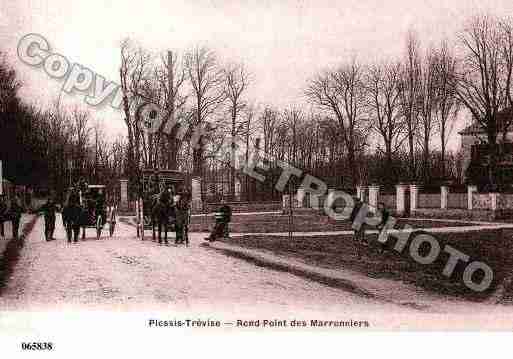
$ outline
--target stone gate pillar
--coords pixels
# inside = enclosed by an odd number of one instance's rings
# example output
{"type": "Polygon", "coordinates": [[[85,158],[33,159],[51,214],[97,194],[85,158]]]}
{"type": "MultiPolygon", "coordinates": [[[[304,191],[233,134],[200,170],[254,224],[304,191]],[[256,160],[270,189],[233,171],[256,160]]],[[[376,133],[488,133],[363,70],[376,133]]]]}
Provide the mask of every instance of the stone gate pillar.
{"type": "Polygon", "coordinates": [[[236,178],[235,181],[235,200],[237,201],[241,201],[241,188],[242,188],[240,179],[236,178]]]}
{"type": "Polygon", "coordinates": [[[297,208],[305,208],[306,206],[306,192],[305,188],[301,187],[299,187],[297,191],[296,204],[297,208]]]}
{"type": "Polygon", "coordinates": [[[360,185],[357,185],[356,188],[356,197],[362,201],[364,200],[364,190],[365,192],[364,186],[360,185]]]}
{"type": "Polygon", "coordinates": [[[121,208],[125,208],[125,209],[129,207],[128,198],[128,180],[126,179],[121,179],[120,182],[120,204],[121,208]]]}
{"type": "Polygon", "coordinates": [[[449,187],[447,186],[441,186],[441,209],[447,209],[448,207],[448,203],[449,187]]]}
{"type": "Polygon", "coordinates": [[[471,210],[473,209],[473,193],[476,192],[477,192],[477,186],[473,185],[469,185],[468,187],[467,185],[467,201],[468,209],[471,210]]]}
{"type": "Polygon", "coordinates": [[[369,209],[372,213],[376,213],[377,211],[379,200],[379,192],[380,188],[379,185],[373,185],[369,186],[369,209]]]}
{"type": "Polygon", "coordinates": [[[404,184],[399,184],[397,185],[396,186],[396,211],[399,216],[403,215],[405,213],[406,209],[406,205],[405,201],[406,197],[406,191],[408,186],[404,184]]]}
{"type": "Polygon", "coordinates": [[[201,193],[201,177],[194,177],[191,181],[191,204],[192,210],[196,212],[200,212],[203,208],[202,198],[201,193]]]}
{"type": "Polygon", "coordinates": [[[418,198],[419,186],[416,184],[411,184],[410,187],[410,211],[412,211],[412,212],[416,210],[418,206],[418,198]]]}

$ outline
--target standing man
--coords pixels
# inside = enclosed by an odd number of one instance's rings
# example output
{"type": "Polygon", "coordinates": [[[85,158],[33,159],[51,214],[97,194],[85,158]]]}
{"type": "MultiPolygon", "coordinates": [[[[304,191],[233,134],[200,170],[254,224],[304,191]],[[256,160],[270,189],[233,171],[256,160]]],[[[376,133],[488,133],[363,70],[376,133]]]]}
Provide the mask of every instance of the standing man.
{"type": "Polygon", "coordinates": [[[72,188],[68,196],[67,202],[63,209],[62,216],[63,224],[66,230],[67,238],[68,243],[71,243],[73,237],[74,242],[77,243],[79,234],[82,214],[82,209],[79,204],[79,196],[76,189],[72,188]]]}
{"type": "Polygon", "coordinates": [[[184,194],[178,196],[178,200],[176,204],[176,224],[175,222],[176,238],[175,243],[177,244],[184,243],[187,247],[189,243],[188,236],[188,227],[190,220],[190,208],[188,200],[184,194]]]}
{"type": "Polygon", "coordinates": [[[45,237],[46,241],[54,240],[53,235],[54,235],[56,215],[58,208],[51,194],[46,203],[35,212],[42,212],[44,216],[45,226],[45,237]]]}
{"type": "Polygon", "coordinates": [[[378,203],[378,209],[380,216],[380,222],[377,227],[380,232],[378,235],[378,243],[380,244],[380,253],[383,253],[386,249],[386,242],[381,242],[379,239],[382,238],[386,238],[387,234],[387,231],[388,221],[390,218],[390,213],[383,202],[378,203]]]}
{"type": "Polygon", "coordinates": [[[7,221],[8,210],[6,202],[5,194],[1,194],[3,195],[0,195],[0,234],[2,238],[5,237],[4,226],[4,221],[7,221]]]}

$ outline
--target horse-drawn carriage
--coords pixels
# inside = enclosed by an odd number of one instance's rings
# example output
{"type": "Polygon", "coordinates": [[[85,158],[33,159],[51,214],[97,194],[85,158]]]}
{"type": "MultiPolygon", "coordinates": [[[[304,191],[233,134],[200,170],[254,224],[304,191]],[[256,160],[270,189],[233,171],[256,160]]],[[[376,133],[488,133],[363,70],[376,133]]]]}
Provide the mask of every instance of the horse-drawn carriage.
{"type": "Polygon", "coordinates": [[[107,224],[109,225],[109,234],[112,238],[115,229],[116,221],[116,205],[107,206],[106,201],[105,194],[106,186],[104,185],[87,185],[86,189],[80,190],[80,203],[82,210],[82,218],[81,222],[82,232],[82,238],[85,238],[85,232],[86,228],[96,228],[97,239],[100,238],[103,227],[107,224]]]}
{"type": "Polygon", "coordinates": [[[172,230],[174,225],[173,196],[185,187],[185,177],[183,173],[173,170],[165,170],[143,169],[141,180],[140,196],[136,203],[136,220],[137,236],[144,240],[144,229],[151,229],[155,238],[155,227],[159,224],[159,239],[161,228],[160,224],[164,224],[167,239],[167,231],[172,230]],[[166,196],[171,197],[161,201],[166,196]]]}

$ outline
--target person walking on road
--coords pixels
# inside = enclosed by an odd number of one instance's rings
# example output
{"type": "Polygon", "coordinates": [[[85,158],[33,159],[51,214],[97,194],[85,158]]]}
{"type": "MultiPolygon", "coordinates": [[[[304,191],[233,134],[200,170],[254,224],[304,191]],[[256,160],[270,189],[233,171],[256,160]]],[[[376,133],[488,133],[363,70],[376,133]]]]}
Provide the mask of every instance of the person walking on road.
{"type": "Polygon", "coordinates": [[[69,194],[67,202],[63,209],[62,216],[63,226],[65,227],[67,238],[67,242],[71,243],[73,238],[73,242],[77,243],[79,234],[82,215],[82,209],[79,204],[79,196],[76,192],[76,189],[72,189],[69,194]]]}
{"type": "Polygon", "coordinates": [[[54,240],[55,223],[56,219],[56,212],[58,212],[58,207],[53,198],[53,196],[50,196],[45,204],[34,212],[42,212],[44,216],[44,223],[45,228],[44,229],[45,237],[46,241],[54,240]]]}

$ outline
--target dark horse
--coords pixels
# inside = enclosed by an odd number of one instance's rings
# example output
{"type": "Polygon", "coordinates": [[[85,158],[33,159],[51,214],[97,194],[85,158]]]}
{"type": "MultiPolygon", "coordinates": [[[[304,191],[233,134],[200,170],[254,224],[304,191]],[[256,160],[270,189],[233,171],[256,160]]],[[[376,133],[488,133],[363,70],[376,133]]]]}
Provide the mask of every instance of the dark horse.
{"type": "Polygon", "coordinates": [[[155,231],[157,226],[158,232],[158,242],[162,244],[162,230],[164,229],[165,234],[164,239],[165,244],[168,244],[168,240],[167,233],[170,229],[170,225],[174,222],[175,214],[175,209],[171,201],[172,201],[168,196],[164,196],[160,195],[160,196],[154,198],[151,209],[151,216],[152,236],[153,240],[156,240],[156,236],[155,231]]]}

